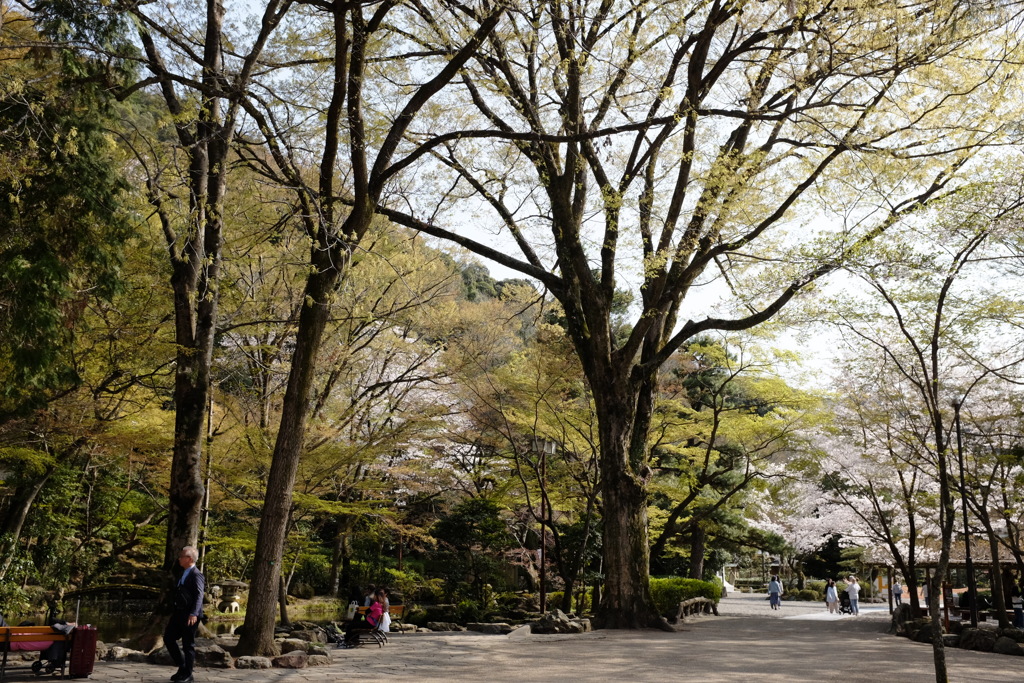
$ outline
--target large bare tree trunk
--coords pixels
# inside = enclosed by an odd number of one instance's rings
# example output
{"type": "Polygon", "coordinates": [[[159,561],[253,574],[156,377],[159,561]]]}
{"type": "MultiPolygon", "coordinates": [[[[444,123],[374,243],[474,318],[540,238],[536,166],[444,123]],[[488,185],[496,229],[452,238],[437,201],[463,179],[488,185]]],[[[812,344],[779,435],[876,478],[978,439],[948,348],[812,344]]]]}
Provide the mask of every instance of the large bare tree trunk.
{"type": "MultiPolygon", "coordinates": [[[[476,32],[432,77],[414,90],[400,113],[389,125],[374,159],[369,158],[375,135],[366,131],[362,98],[368,54],[373,45],[374,34],[397,3],[375,5],[372,16],[364,16],[363,4],[336,4],[332,11],[334,39],[333,89],[326,115],[326,129],[320,163],[317,197],[300,192],[300,200],[309,207],[316,206],[317,212],[306,217],[306,228],[311,240],[310,267],[291,366],[257,540],[256,561],[244,631],[237,649],[241,654],[258,655],[273,653],[273,602],[288,526],[295,478],[303,447],[315,368],[334,293],[350,265],[351,252],[370,228],[390,167],[408,127],[428,101],[460,72],[501,18],[498,9],[483,17],[476,32]],[[346,122],[352,187],[348,214],[342,221],[337,183],[342,124],[346,122]]],[[[295,187],[304,188],[304,182],[296,178],[295,187]]]]}
{"type": "Polygon", "coordinates": [[[135,18],[146,66],[158,86],[168,113],[173,117],[178,143],[188,156],[188,217],[179,226],[170,199],[177,191],[162,187],[158,172],[147,177],[148,197],[160,218],[172,271],[171,280],[174,300],[176,363],[174,394],[175,432],[171,469],[165,567],[173,569],[179,548],[197,543],[204,495],[201,456],[217,325],[223,225],[223,211],[230,146],[236,130],[238,109],[249,85],[257,60],[291,4],[285,0],[268,0],[250,51],[241,58],[241,64],[226,75],[223,62],[225,10],[223,0],[205,1],[205,30],[201,56],[177,54],[166,60],[161,51],[181,44],[174,26],[145,14],[151,7],[144,3],[128,8],[135,18]],[[202,74],[198,83],[191,74],[184,78],[170,71],[183,59],[202,74]],[[181,87],[190,90],[189,96],[178,94],[181,87]]]}
{"type": "Polygon", "coordinates": [[[264,506],[257,538],[254,572],[246,615],[244,631],[238,646],[239,653],[265,655],[274,652],[274,625],[277,609],[278,582],[282,572],[281,562],[291,514],[293,489],[304,437],[317,354],[329,315],[329,299],[341,274],[338,267],[345,263],[340,254],[330,254],[314,248],[313,255],[316,271],[308,277],[305,293],[306,304],[300,313],[296,347],[283,404],[281,420],[267,484],[264,506]]]}
{"type": "Polygon", "coordinates": [[[595,397],[600,437],[600,456],[602,475],[603,529],[603,562],[606,579],[596,622],[603,628],[639,628],[665,625],[657,613],[650,590],[646,474],[644,461],[631,458],[636,400],[636,392],[630,392],[627,382],[602,386],[600,378],[590,378],[595,397]]]}
{"type": "MultiPolygon", "coordinates": [[[[180,547],[197,544],[204,494],[201,465],[218,303],[218,279],[221,256],[222,205],[225,188],[227,142],[222,128],[220,98],[204,95],[201,100],[195,133],[179,125],[179,140],[190,156],[189,177],[189,225],[175,234],[165,223],[172,274],[171,281],[174,298],[176,357],[174,397],[175,409],[175,433],[169,491],[169,510],[164,562],[166,570],[174,568],[180,547]]],[[[203,83],[211,87],[222,71],[222,40],[224,9],[221,0],[210,0],[207,5],[203,63],[203,83]]],[[[167,75],[153,42],[147,39],[146,45],[151,71],[159,77],[167,75]]],[[[170,81],[165,79],[162,85],[169,112],[180,113],[181,104],[170,81]]]]}
{"type": "Polygon", "coordinates": [[[50,466],[40,478],[31,484],[21,488],[16,494],[12,503],[9,507],[6,521],[0,528],[0,537],[4,542],[0,544],[0,580],[3,580],[13,560],[19,537],[30,509],[41,490],[56,469],[50,466]]]}
{"type": "Polygon", "coordinates": [[[697,579],[703,579],[704,556],[706,547],[706,540],[707,536],[705,531],[698,523],[693,526],[691,541],[690,578],[697,579]]]}
{"type": "Polygon", "coordinates": [[[987,509],[979,517],[986,529],[992,561],[991,570],[991,582],[993,603],[1000,629],[1012,626],[1007,614],[1007,603],[1004,589],[1002,564],[999,558],[1000,547],[998,537],[987,515],[987,509]]]}

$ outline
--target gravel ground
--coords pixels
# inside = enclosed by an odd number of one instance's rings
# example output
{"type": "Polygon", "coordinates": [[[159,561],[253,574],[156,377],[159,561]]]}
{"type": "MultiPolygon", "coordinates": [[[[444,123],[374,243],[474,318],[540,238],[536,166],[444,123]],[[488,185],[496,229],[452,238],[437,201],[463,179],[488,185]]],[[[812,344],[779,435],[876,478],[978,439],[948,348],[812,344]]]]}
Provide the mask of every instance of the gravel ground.
{"type": "MultiPolygon", "coordinates": [[[[298,670],[196,670],[196,682],[323,683],[356,679],[450,683],[454,681],[537,683],[552,681],[676,681],[682,678],[711,683],[753,681],[781,682],[882,681],[897,683],[922,683],[935,681],[931,647],[886,634],[889,618],[886,606],[865,606],[860,617],[828,615],[822,604],[785,602],[779,611],[770,610],[763,594],[744,594],[722,600],[719,615],[690,618],[675,634],[658,631],[600,631],[578,635],[533,635],[487,636],[475,634],[394,634],[385,648],[366,647],[336,651],[332,666],[298,670]]],[[[1024,658],[947,649],[950,680],[967,683],[1024,681],[1024,658]]],[[[105,683],[154,683],[167,681],[174,669],[152,665],[99,662],[90,680],[105,683]]],[[[39,681],[22,669],[4,680],[18,682],[39,681]]]]}

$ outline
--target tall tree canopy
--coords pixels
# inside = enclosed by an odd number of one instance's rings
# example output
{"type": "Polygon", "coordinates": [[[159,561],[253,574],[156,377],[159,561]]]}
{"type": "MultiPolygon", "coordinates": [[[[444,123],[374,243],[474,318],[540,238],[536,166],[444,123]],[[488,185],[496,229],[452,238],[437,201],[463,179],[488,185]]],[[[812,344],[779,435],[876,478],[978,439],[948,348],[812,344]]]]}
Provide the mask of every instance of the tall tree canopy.
{"type": "MultiPolygon", "coordinates": [[[[542,282],[565,309],[568,330],[594,393],[600,430],[606,584],[599,618],[607,626],[635,627],[659,622],[648,589],[647,485],[650,474],[647,445],[659,367],[689,339],[705,331],[747,329],[770,318],[807,285],[834,270],[896,220],[942,192],[980,146],[1005,139],[1006,94],[1017,88],[1005,60],[1018,49],[1017,13],[1001,2],[930,0],[897,5],[885,2],[642,2],[533,0],[505,9],[501,24],[466,67],[437,125],[409,131],[421,148],[404,162],[434,186],[382,209],[393,220],[449,240],[542,282]],[[622,340],[615,333],[612,311],[616,290],[627,286],[637,294],[634,326],[622,340]],[[518,255],[462,229],[468,213],[505,230],[518,255]],[[836,223],[803,225],[797,217],[819,214],[822,197],[840,210],[836,223]],[[716,278],[735,306],[709,311],[708,283],[716,278]]],[[[468,28],[461,10],[432,20],[414,34],[425,49],[449,49],[468,28]]]]}
{"type": "Polygon", "coordinates": [[[122,173],[122,157],[104,129],[114,117],[113,100],[91,77],[98,67],[85,56],[70,50],[42,49],[32,47],[63,38],[53,27],[38,27],[30,16],[20,15],[0,3],[0,162],[0,376],[5,377],[5,398],[0,400],[0,414],[37,405],[54,391],[71,389],[79,382],[68,354],[77,320],[90,296],[109,297],[118,290],[122,250],[132,231],[124,203],[126,186],[122,173]]]}

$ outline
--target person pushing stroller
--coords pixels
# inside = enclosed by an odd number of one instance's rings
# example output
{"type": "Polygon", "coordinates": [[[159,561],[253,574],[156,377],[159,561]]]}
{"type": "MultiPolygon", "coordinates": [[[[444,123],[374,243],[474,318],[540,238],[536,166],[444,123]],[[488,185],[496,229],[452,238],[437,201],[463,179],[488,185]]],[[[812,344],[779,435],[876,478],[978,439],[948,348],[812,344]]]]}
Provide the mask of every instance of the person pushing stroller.
{"type": "Polygon", "coordinates": [[[845,590],[839,591],[839,614],[847,614],[852,615],[853,611],[849,593],[845,590]]]}

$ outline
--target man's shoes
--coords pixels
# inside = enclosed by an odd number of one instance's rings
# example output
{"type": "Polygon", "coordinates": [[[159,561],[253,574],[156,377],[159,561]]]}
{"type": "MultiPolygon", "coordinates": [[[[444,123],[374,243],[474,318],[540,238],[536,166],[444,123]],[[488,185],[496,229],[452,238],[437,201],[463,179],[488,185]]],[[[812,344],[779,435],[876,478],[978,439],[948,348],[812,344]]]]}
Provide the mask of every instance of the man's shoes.
{"type": "Polygon", "coordinates": [[[192,674],[186,672],[180,667],[175,674],[171,676],[170,681],[177,683],[190,683],[193,679],[192,674]]]}

